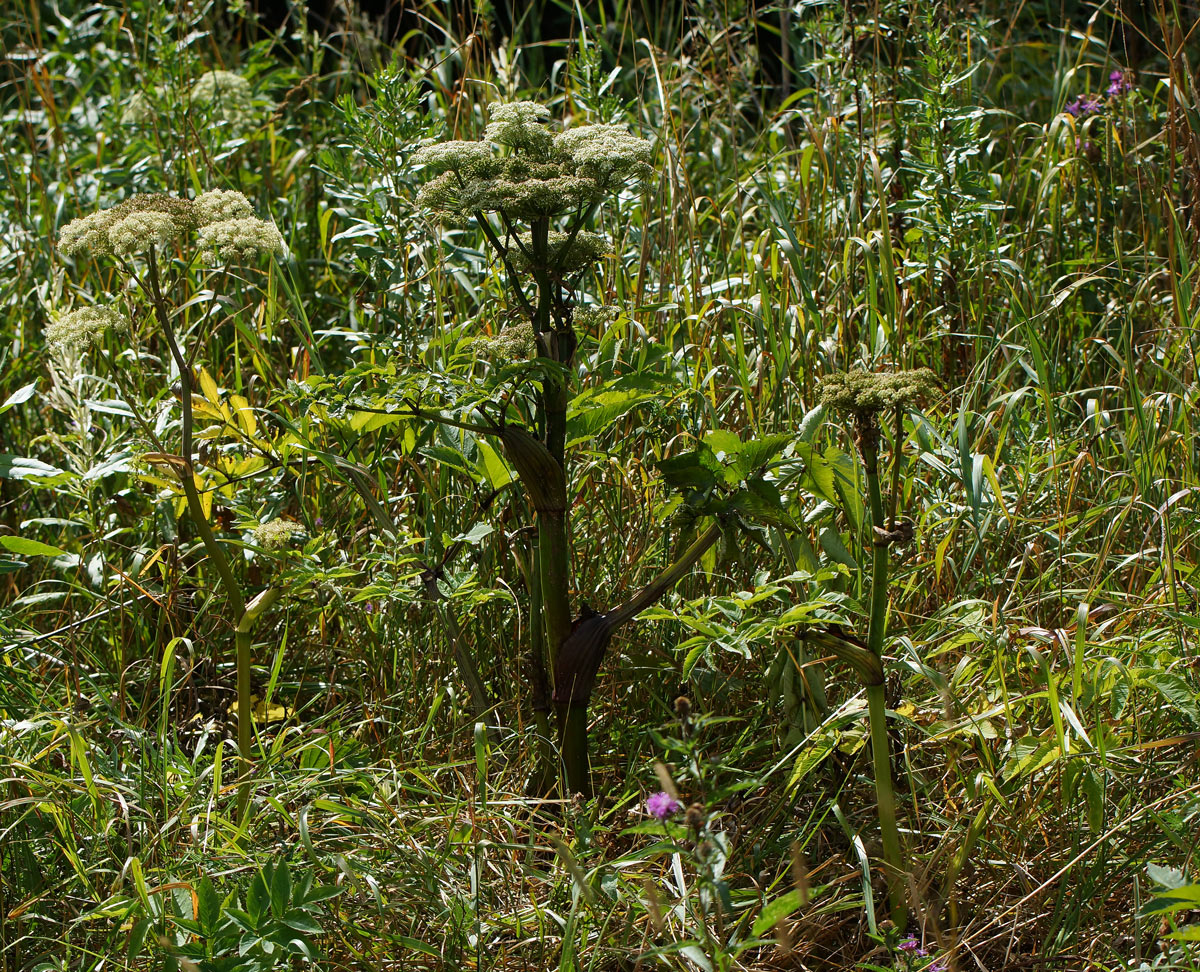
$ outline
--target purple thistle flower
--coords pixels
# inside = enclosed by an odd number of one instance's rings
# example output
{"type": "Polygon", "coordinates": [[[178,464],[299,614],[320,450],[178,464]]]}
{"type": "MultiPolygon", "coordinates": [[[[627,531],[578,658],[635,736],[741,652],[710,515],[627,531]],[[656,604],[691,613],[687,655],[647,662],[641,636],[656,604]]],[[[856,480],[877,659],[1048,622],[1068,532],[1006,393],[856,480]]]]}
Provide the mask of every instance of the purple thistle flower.
{"type": "Polygon", "coordinates": [[[660,791],[647,798],[646,807],[648,813],[660,821],[664,821],[682,808],[682,804],[665,791],[660,791]]]}
{"type": "Polygon", "coordinates": [[[1093,114],[1099,113],[1102,107],[1099,98],[1089,98],[1086,96],[1079,96],[1076,100],[1066,105],[1064,110],[1069,114],[1077,118],[1085,118],[1093,114]]]}
{"type": "Polygon", "coordinates": [[[929,954],[920,944],[915,937],[910,937],[899,943],[898,947],[901,951],[912,953],[919,957],[923,957],[929,954]]]}
{"type": "Polygon", "coordinates": [[[1110,75],[1110,84],[1106,91],[1108,96],[1114,98],[1124,94],[1132,90],[1134,86],[1131,77],[1119,69],[1113,71],[1110,75]]]}

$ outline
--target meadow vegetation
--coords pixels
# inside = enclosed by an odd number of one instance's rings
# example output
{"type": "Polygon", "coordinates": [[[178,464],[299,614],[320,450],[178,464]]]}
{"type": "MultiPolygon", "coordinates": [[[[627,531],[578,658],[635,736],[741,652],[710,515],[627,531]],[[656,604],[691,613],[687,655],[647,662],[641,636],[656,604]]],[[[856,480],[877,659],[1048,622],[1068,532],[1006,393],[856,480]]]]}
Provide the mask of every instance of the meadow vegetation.
{"type": "Polygon", "coordinates": [[[64,970],[813,970],[1200,969],[1200,430],[1200,39],[1193,4],[1024,2],[546,3],[512,9],[424,0],[376,22],[356,7],[183,0],[15,0],[0,19],[0,972],[64,970]]]}

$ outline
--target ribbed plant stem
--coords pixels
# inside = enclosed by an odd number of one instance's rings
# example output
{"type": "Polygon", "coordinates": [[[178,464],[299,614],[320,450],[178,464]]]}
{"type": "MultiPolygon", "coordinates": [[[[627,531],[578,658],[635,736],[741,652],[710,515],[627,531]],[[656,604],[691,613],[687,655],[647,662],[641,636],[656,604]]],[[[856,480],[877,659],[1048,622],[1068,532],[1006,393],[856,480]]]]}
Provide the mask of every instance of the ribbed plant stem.
{"type": "MultiPolygon", "coordinates": [[[[904,863],[898,828],[891,768],[885,695],[883,682],[866,687],[878,812],[888,882],[890,914],[892,920],[902,931],[906,923],[906,906],[903,881],[904,863]]],[[[873,552],[868,649],[882,662],[886,634],[888,595],[888,545],[872,530],[870,534],[873,552]]],[[[885,528],[878,464],[878,428],[871,419],[869,427],[860,429],[860,442],[868,488],[872,528],[885,528]]]]}

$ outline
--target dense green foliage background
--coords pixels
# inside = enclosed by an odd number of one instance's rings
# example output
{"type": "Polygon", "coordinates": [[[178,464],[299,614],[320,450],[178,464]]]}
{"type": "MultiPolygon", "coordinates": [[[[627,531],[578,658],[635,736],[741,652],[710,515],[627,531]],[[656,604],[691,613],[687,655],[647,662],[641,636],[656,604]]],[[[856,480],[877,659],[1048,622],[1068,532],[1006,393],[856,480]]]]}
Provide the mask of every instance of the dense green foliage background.
{"type": "Polygon", "coordinates": [[[1189,8],[1147,4],[826,2],[533,5],[524,16],[429,1],[380,25],[349,8],[311,32],[300,9],[276,25],[237,4],[15,2],[0,28],[0,969],[217,968],[440,969],[1197,968],[1196,948],[1171,937],[1200,906],[1196,855],[1200,816],[1197,560],[1197,250],[1200,227],[1200,53],[1189,8]],[[616,250],[586,282],[587,294],[624,312],[579,342],[571,499],[576,607],[616,605],[671,560],[681,499],[662,463],[705,444],[725,457],[776,434],[789,441],[771,475],[796,529],[777,523],[733,534],[609,649],[591,710],[595,800],[529,797],[535,733],[525,659],[531,519],[501,453],[463,428],[313,405],[307,391],[357,368],[483,382],[506,364],[487,341],[512,313],[502,273],[476,230],[440,224],[418,209],[411,155],[430,139],[479,137],[491,102],[537,99],[559,119],[621,123],[655,143],[657,174],[597,217],[616,250]],[[202,483],[213,524],[246,591],[285,591],[254,631],[257,752],[249,818],[238,826],[230,621],[203,545],[134,414],[163,436],[177,435],[180,405],[168,350],[118,267],[56,251],[63,225],[136,192],[194,193],[237,188],[284,233],[284,258],[220,271],[182,262],[171,297],[176,326],[195,350],[202,483]],[[865,631],[871,542],[852,430],[816,405],[816,383],[831,372],[925,367],[937,372],[941,397],[885,426],[890,504],[916,528],[892,569],[888,692],[912,934],[929,954],[920,957],[885,923],[864,705],[857,679],[806,636],[813,630],[865,631]],[[135,327],[84,356],[49,352],[42,331],[57,315],[107,295],[127,295],[135,327]],[[214,67],[242,74],[255,92],[249,116],[221,119],[190,104],[191,84],[214,67]],[[657,759],[703,822],[647,818],[657,759]],[[252,530],[278,516],[305,528],[287,554],[263,549],[252,530]],[[470,654],[494,706],[482,717],[472,705],[454,651],[470,654]],[[432,596],[421,572],[443,566],[432,596]]]}

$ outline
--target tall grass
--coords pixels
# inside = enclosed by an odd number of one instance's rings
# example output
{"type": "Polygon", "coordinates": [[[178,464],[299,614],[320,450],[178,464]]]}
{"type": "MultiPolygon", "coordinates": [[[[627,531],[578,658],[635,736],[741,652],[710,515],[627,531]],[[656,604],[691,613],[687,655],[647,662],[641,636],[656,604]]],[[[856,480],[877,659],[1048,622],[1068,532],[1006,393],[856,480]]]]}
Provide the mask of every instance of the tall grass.
{"type": "Polygon", "coordinates": [[[394,49],[357,16],[325,34],[270,28],[219,4],[44,4],[21,0],[0,21],[0,186],[0,882],[0,969],[158,968],[202,958],[211,969],[313,962],[323,968],[738,969],[799,968],[1195,968],[1195,946],[1169,937],[1188,921],[1198,819],[1196,322],[1197,52],[1188,11],[1015,5],[805,4],[785,12],[754,5],[541,5],[519,23],[421,4],[418,34],[394,49]],[[531,516],[499,451],[464,430],[309,406],[306,381],[390,363],[447,384],[486,373],[471,344],[504,306],[504,279],[475,230],[434,226],[417,207],[410,155],[427,139],[480,136],[489,103],[521,96],[583,121],[617,121],[656,141],[658,177],[599,217],[616,250],[587,284],[627,316],[581,341],[574,380],[582,393],[653,380],[655,392],[574,443],[571,588],[618,604],[669,566],[686,529],[661,470],[733,429],[743,442],[789,437],[771,480],[799,529],[771,526],[728,538],[611,649],[589,710],[594,800],[529,798],[527,765],[553,745],[535,723],[525,659],[534,582],[531,516]],[[195,400],[213,527],[246,593],[284,591],[252,634],[252,816],[239,816],[234,641],[212,561],[169,484],[145,466],[132,404],[168,439],[179,434],[180,409],[161,332],[140,325],[136,343],[109,339],[101,360],[50,355],[40,332],[54,315],[122,285],[110,267],[62,258],[53,242],[64,223],[137,191],[193,192],[235,187],[283,230],[290,254],[262,274],[189,272],[170,295],[173,322],[213,381],[195,400]],[[868,632],[872,520],[856,445],[817,405],[817,382],[837,370],[935,369],[945,394],[882,428],[886,500],[914,519],[915,541],[892,560],[883,657],[908,930],[931,955],[916,958],[888,921],[864,694],[821,639],[868,632]],[[192,78],[219,66],[253,82],[257,114],[244,132],[202,121],[186,98],[192,78]],[[304,526],[307,538],[282,564],[253,547],[251,528],[278,515],[304,526]],[[646,796],[668,785],[696,812],[660,823],[643,812],[646,796]],[[1086,117],[1065,112],[1080,96],[1102,95],[1118,68],[1135,84],[1086,117]],[[134,92],[153,96],[154,124],[122,120],[134,92]],[[281,922],[304,944],[268,950],[281,922]],[[254,432],[233,416],[244,397],[254,432]]]}

